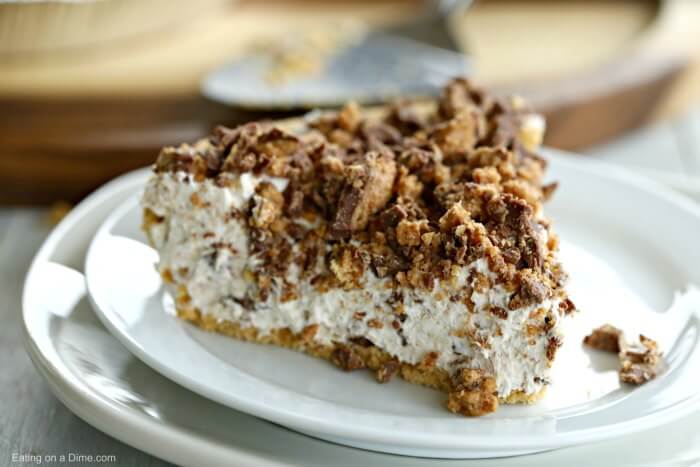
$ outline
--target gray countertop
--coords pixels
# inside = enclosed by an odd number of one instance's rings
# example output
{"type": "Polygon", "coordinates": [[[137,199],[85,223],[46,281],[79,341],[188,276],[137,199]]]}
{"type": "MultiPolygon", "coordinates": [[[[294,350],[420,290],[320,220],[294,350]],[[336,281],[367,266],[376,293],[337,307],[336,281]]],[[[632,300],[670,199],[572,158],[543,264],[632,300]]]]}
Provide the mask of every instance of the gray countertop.
{"type": "MultiPolygon", "coordinates": [[[[74,415],[55,398],[34,368],[23,348],[20,318],[21,314],[21,293],[24,277],[33,256],[50,229],[45,209],[0,209],[0,320],[0,407],[0,466],[16,466],[24,464],[13,460],[13,456],[32,454],[72,454],[115,455],[118,465],[152,466],[168,464],[122,443],[96,430],[74,415]]],[[[695,113],[673,123],[638,132],[612,144],[593,149],[591,153],[593,157],[627,166],[644,173],[691,180],[691,187],[700,175],[700,113],[695,113]]]]}
{"type": "MultiPolygon", "coordinates": [[[[169,464],[124,444],[95,429],[70,412],[51,392],[32,364],[23,347],[21,324],[21,292],[25,275],[36,251],[51,228],[46,211],[35,209],[1,209],[0,214],[0,349],[0,434],[0,466],[38,465],[17,461],[21,455],[71,454],[116,455],[116,464],[124,466],[165,466],[169,464]]],[[[95,465],[83,462],[74,462],[66,465],[95,465]]]]}

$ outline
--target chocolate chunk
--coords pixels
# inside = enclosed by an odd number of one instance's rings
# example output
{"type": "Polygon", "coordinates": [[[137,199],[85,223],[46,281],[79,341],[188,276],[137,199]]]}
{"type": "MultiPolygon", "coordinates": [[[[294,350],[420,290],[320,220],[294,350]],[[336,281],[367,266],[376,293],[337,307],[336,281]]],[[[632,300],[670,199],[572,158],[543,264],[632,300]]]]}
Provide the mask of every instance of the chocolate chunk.
{"type": "Polygon", "coordinates": [[[469,80],[457,78],[451,81],[443,88],[438,105],[438,112],[444,118],[448,119],[454,117],[467,107],[474,106],[478,106],[482,107],[486,104],[486,100],[484,91],[474,85],[469,80]]]}
{"type": "Polygon", "coordinates": [[[376,275],[381,278],[394,275],[398,272],[407,270],[410,263],[401,257],[395,254],[390,254],[386,255],[372,255],[371,264],[376,275]]]}
{"type": "Polygon", "coordinates": [[[621,330],[609,324],[606,324],[593,330],[590,335],[586,336],[583,341],[584,344],[592,348],[599,350],[616,353],[620,352],[621,342],[624,340],[623,335],[621,330]]]}
{"type": "Polygon", "coordinates": [[[503,249],[502,254],[505,261],[511,264],[518,264],[520,260],[521,256],[520,250],[514,247],[503,249]]]}
{"type": "Polygon", "coordinates": [[[360,346],[366,348],[374,346],[374,344],[368,339],[364,337],[360,336],[358,337],[352,337],[348,340],[354,344],[355,344],[360,346]]]}
{"type": "Polygon", "coordinates": [[[218,146],[224,153],[228,153],[231,147],[241,131],[241,127],[233,129],[220,125],[215,128],[211,139],[212,143],[218,146]]]}
{"type": "Polygon", "coordinates": [[[295,217],[299,216],[302,212],[304,203],[304,194],[301,189],[295,188],[290,185],[284,193],[285,197],[285,209],[287,213],[290,217],[295,217]]]}
{"type": "Polygon", "coordinates": [[[546,354],[547,358],[550,362],[554,360],[556,352],[562,344],[561,340],[555,336],[550,336],[547,342],[546,350],[546,354]]]}
{"type": "Polygon", "coordinates": [[[489,312],[495,316],[501,319],[507,319],[508,317],[508,312],[504,308],[496,306],[490,306],[489,308],[489,312]]]}
{"type": "MultiPolygon", "coordinates": [[[[399,336],[401,341],[401,345],[405,347],[406,346],[408,345],[408,341],[403,332],[403,328],[398,328],[397,333],[399,336]]],[[[399,318],[402,321],[406,319],[404,315],[400,315],[399,318]]]]}
{"type": "Polygon", "coordinates": [[[637,385],[643,384],[653,379],[657,376],[658,371],[661,361],[661,353],[656,342],[640,334],[638,344],[637,342],[630,344],[625,343],[622,347],[620,354],[621,367],[619,372],[620,380],[625,383],[637,385]]]}
{"type": "Polygon", "coordinates": [[[551,294],[551,290],[548,285],[543,282],[536,274],[529,270],[518,271],[517,278],[520,284],[517,291],[510,300],[508,307],[511,310],[529,306],[540,303],[547,298],[551,294]]]}
{"type": "Polygon", "coordinates": [[[516,144],[520,128],[520,122],[519,117],[511,113],[504,112],[499,115],[495,116],[493,120],[491,131],[488,137],[488,145],[496,147],[500,147],[510,149],[516,148],[516,144]]]}
{"type": "Polygon", "coordinates": [[[392,155],[382,152],[368,152],[360,163],[354,164],[346,168],[346,183],[340,196],[338,209],[332,228],[334,236],[341,238],[349,236],[352,232],[364,229],[372,215],[386,205],[390,198],[396,173],[396,164],[392,155]]]}
{"type": "Polygon", "coordinates": [[[408,101],[399,101],[391,105],[385,121],[390,125],[396,128],[404,135],[411,135],[425,127],[427,123],[425,117],[420,114],[415,107],[415,105],[408,101]]]}
{"type": "Polygon", "coordinates": [[[286,177],[292,180],[308,181],[314,177],[314,164],[309,154],[303,151],[299,150],[294,152],[293,152],[289,159],[289,164],[286,171],[286,177]]]}
{"type": "Polygon", "coordinates": [[[277,127],[272,127],[263,130],[259,135],[255,141],[256,147],[260,152],[267,155],[272,158],[279,158],[293,155],[300,145],[299,139],[295,136],[282,130],[277,127]]]}
{"type": "Polygon", "coordinates": [[[468,154],[476,145],[479,140],[484,136],[485,130],[485,123],[483,115],[478,112],[475,108],[469,108],[463,110],[452,119],[442,123],[437,124],[431,131],[431,137],[443,153],[446,161],[452,161],[465,160],[468,154]]]}
{"type": "Polygon", "coordinates": [[[252,171],[257,172],[265,170],[272,176],[286,176],[288,161],[301,147],[301,143],[298,138],[276,127],[265,127],[258,123],[250,123],[239,127],[233,131],[224,134],[221,138],[220,148],[227,155],[221,167],[221,172],[232,172],[239,173],[252,171]]]}
{"type": "Polygon", "coordinates": [[[345,347],[338,347],[331,353],[331,362],[345,371],[353,371],[353,370],[365,368],[365,363],[357,354],[350,349],[345,347]]]}
{"type": "Polygon", "coordinates": [[[419,180],[424,183],[441,183],[445,181],[449,178],[449,169],[442,162],[443,156],[438,147],[432,143],[428,144],[425,143],[417,144],[410,144],[400,155],[400,161],[408,170],[411,174],[416,174],[419,180]]]}
{"type": "Polygon", "coordinates": [[[481,143],[485,145],[506,148],[515,152],[520,160],[537,159],[532,152],[540,145],[542,138],[542,131],[536,127],[528,126],[526,122],[536,116],[521,98],[515,96],[510,98],[499,98],[493,101],[489,113],[489,127],[488,134],[481,143]]]}
{"type": "Polygon", "coordinates": [[[368,143],[369,150],[378,150],[372,146],[378,144],[385,145],[391,145],[399,143],[402,139],[402,135],[397,129],[390,125],[379,121],[365,121],[361,126],[361,135],[368,143]]]}
{"type": "Polygon", "coordinates": [[[376,373],[376,378],[379,383],[386,383],[390,381],[392,377],[400,368],[400,364],[396,359],[391,359],[383,363],[376,373]]]}
{"type": "Polygon", "coordinates": [[[548,201],[551,198],[558,187],[558,182],[553,182],[542,186],[542,196],[544,201],[548,201]]]}
{"type": "Polygon", "coordinates": [[[544,258],[544,247],[539,232],[541,228],[534,218],[532,209],[527,202],[515,196],[506,193],[487,202],[487,220],[498,234],[501,246],[505,249],[516,247],[520,253],[518,267],[537,269],[541,268],[544,258]]]}
{"type": "Polygon", "coordinates": [[[559,310],[565,314],[568,315],[576,311],[576,307],[573,301],[567,297],[559,303],[559,310]]]}
{"type": "Polygon", "coordinates": [[[396,227],[400,221],[407,218],[408,214],[406,210],[402,205],[395,204],[382,212],[379,217],[379,222],[383,229],[387,229],[396,227]]]}

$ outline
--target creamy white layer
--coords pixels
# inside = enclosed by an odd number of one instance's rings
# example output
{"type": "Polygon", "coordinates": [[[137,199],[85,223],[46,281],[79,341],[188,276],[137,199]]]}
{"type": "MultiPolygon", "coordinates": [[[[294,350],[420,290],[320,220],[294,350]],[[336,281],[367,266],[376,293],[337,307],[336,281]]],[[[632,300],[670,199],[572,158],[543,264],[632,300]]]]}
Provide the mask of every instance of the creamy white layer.
{"type": "Polygon", "coordinates": [[[185,285],[195,307],[221,320],[233,321],[244,327],[253,326],[264,334],[273,329],[286,328],[298,333],[308,325],[319,324],[315,339],[324,344],[347,342],[352,337],[363,336],[403,362],[418,363],[430,352],[438,352],[437,366],[451,373],[462,367],[482,367],[495,375],[499,395],[504,397],[517,390],[530,394],[539,391],[548,380],[549,366],[546,356],[547,339],[559,335],[559,299],[546,300],[536,305],[509,311],[505,319],[490,312],[492,305],[507,309],[512,294],[499,285],[472,291],[471,299],[474,304],[473,312],[469,312],[463,300],[451,301],[467,286],[473,271],[488,277],[493,284],[495,277],[484,258],[455,270],[451,281],[436,282],[432,291],[405,288],[402,292],[405,317],[399,331],[391,324],[397,319],[391,299],[393,291],[386,280],[378,278],[369,270],[361,279],[364,288],[351,290],[333,289],[321,294],[305,280],[301,280],[294,264],[289,271],[286,281],[298,285],[300,298],[282,303],[278,286],[265,302],[256,302],[253,310],[247,309],[240,303],[256,286],[244,272],[258,267],[259,259],[248,254],[247,229],[230,210],[241,208],[255,194],[255,185],[266,179],[282,191],[287,180],[242,175],[231,187],[222,188],[208,180],[198,183],[185,173],[154,175],[148,183],[143,198],[143,205],[165,220],[151,231],[151,237],[160,254],[159,271],[170,270],[177,284],[185,285]],[[554,321],[552,330],[546,333],[527,332],[542,326],[544,317],[549,310],[554,321]],[[356,311],[365,313],[364,319],[357,319],[356,311]]]}

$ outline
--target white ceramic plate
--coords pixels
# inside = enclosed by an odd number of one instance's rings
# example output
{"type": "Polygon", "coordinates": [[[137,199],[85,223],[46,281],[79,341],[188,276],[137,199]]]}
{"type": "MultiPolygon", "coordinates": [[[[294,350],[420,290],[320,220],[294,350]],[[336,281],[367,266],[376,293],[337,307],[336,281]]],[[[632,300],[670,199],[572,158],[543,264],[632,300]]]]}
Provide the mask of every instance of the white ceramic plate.
{"type": "Polygon", "coordinates": [[[697,319],[690,320],[676,343],[677,319],[654,312],[668,309],[674,293],[690,282],[700,283],[700,254],[694,240],[700,229],[700,212],[694,204],[640,179],[602,165],[553,156],[549,173],[564,186],[547,209],[563,239],[562,258],[572,277],[571,294],[583,313],[577,317],[557,362],[554,383],[544,401],[531,407],[507,406],[484,418],[467,419],[449,414],[441,404],[444,394],[398,381],[389,386],[377,385],[367,372],[345,373],[322,361],[282,349],[241,342],[202,331],[175,318],[171,301],[153,267],[158,255],[146,244],[139,230],[141,213],[135,196],[110,215],[93,240],[86,261],[87,286],[99,317],[120,341],[138,357],[164,375],[198,393],[226,405],[312,435],[356,447],[406,455],[449,458],[494,457],[546,450],[623,435],[671,420],[700,405],[700,396],[696,394],[700,375],[687,369],[700,363],[697,319]],[[628,331],[638,330],[657,339],[666,351],[668,367],[661,378],[633,391],[617,383],[615,356],[606,357],[581,348],[581,337],[596,325],[609,321],[628,331]]]}
{"type": "MultiPolygon", "coordinates": [[[[23,318],[26,348],[35,365],[57,396],[80,417],[111,436],[152,454],[180,465],[351,466],[422,467],[440,465],[447,467],[483,465],[482,461],[444,461],[399,457],[343,447],[306,437],[215,403],[186,390],[148,368],[116,341],[99,322],[87,302],[82,270],[88,244],[98,227],[117,206],[139,189],[148,173],[140,171],[113,181],[88,198],[71,212],[51,234],[39,251],[28,272],[23,295],[23,318]]],[[[690,410],[684,418],[662,427],[611,440],[524,457],[493,460],[488,465],[501,466],[619,465],[623,466],[687,464],[700,457],[700,416],[690,410]]]]}

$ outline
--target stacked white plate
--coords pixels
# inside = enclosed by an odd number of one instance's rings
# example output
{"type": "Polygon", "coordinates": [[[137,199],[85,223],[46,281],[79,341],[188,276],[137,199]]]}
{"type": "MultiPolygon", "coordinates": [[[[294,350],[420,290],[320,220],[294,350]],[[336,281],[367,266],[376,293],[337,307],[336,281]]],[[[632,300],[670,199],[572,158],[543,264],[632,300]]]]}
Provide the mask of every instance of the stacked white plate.
{"type": "MultiPolygon", "coordinates": [[[[688,284],[700,282],[700,207],[652,182],[616,168],[548,150],[551,177],[562,186],[546,209],[562,239],[562,259],[571,276],[570,291],[581,312],[575,319],[556,363],[552,387],[543,401],[532,406],[505,406],[485,418],[460,418],[444,410],[441,393],[399,381],[378,386],[367,372],[345,373],[320,360],[286,350],[243,342],[201,331],[175,318],[171,300],[153,266],[158,257],[140,232],[139,194],[150,172],[145,169],[118,178],[87,198],[55,229],[37,255],[27,276],[23,302],[27,346],[31,357],[58,397],[80,417],[115,437],[149,453],[180,464],[313,465],[433,465],[435,458],[463,459],[506,456],[551,451],[518,459],[500,459],[500,464],[554,465],[579,459],[602,460],[631,465],[698,455],[700,420],[694,414],[700,410],[700,346],[699,293],[688,284]],[[580,339],[595,326],[609,322],[630,332],[642,332],[659,341],[667,364],[659,378],[637,389],[620,386],[616,372],[616,357],[584,349],[580,339]],[[674,295],[683,289],[686,295],[674,302],[674,295]],[[664,439],[663,449],[655,442],[664,439]]],[[[466,465],[468,460],[442,460],[445,465],[466,465]]]]}

